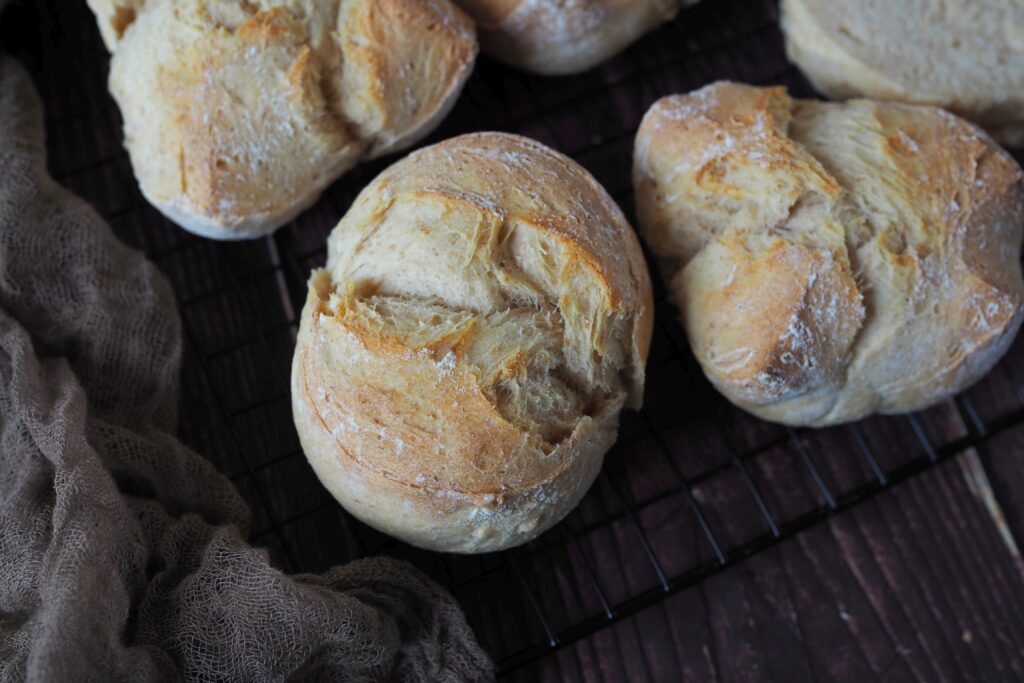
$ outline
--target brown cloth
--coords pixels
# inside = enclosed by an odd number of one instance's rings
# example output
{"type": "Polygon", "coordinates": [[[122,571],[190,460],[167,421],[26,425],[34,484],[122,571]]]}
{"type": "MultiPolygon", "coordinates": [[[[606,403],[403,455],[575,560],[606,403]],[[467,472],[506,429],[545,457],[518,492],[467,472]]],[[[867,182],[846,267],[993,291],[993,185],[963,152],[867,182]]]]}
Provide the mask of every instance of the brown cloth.
{"type": "Polygon", "coordinates": [[[121,244],[94,211],[46,176],[40,104],[25,73],[0,55],[0,680],[65,681],[254,681],[287,680],[372,681],[473,681],[494,679],[493,670],[452,597],[411,566],[388,559],[361,560],[320,575],[287,576],[270,567],[266,553],[244,542],[249,510],[229,482],[174,437],[181,351],[180,325],[169,286],[161,274],[138,253],[121,244]]]}

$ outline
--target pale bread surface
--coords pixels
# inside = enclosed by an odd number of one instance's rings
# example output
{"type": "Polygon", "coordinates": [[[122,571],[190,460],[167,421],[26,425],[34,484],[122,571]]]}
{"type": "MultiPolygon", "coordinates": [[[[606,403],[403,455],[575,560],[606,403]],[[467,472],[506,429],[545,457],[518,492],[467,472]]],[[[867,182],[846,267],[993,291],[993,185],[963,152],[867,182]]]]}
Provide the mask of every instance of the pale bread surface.
{"type": "Polygon", "coordinates": [[[1006,0],[782,0],[782,21],[790,58],[799,65],[820,91],[834,98],[866,97],[940,106],[981,124],[1003,144],[1024,144],[1024,1],[1006,0]]]}
{"type": "Polygon", "coordinates": [[[110,87],[124,118],[125,143],[144,196],[167,216],[192,232],[219,239],[249,239],[272,231],[313,203],[326,186],[361,160],[404,148],[432,130],[453,104],[475,61],[476,45],[472,20],[446,0],[89,0],[112,54],[110,87]]]}
{"type": "Polygon", "coordinates": [[[694,353],[711,382],[736,404],[763,418],[794,425],[826,425],[853,420],[875,412],[894,413],[921,409],[961,390],[982,376],[1005,352],[1021,324],[1023,286],[1019,261],[1024,217],[1024,181],[1018,164],[976,127],[938,108],[857,100],[842,104],[792,100],[783,89],[717,83],[695,92],[661,99],[647,113],[636,140],[634,175],[640,231],[657,258],[682,317],[694,353]]]}
{"type": "Polygon", "coordinates": [[[314,273],[302,319],[292,373],[293,413],[306,456],[327,488],[351,512],[369,524],[412,544],[441,551],[485,552],[526,542],[559,520],[575,506],[600,470],[604,454],[614,441],[621,408],[640,406],[653,314],[650,280],[637,239],[619,209],[592,177],[576,163],[534,141],[506,134],[482,133],[455,138],[412,154],[383,172],[360,195],[329,238],[327,267],[314,273]]]}
{"type": "Polygon", "coordinates": [[[560,75],[583,72],[618,53],[646,33],[674,17],[682,7],[693,4],[696,0],[456,0],[477,22],[482,48],[488,55],[519,68],[539,74],[560,75]]]}

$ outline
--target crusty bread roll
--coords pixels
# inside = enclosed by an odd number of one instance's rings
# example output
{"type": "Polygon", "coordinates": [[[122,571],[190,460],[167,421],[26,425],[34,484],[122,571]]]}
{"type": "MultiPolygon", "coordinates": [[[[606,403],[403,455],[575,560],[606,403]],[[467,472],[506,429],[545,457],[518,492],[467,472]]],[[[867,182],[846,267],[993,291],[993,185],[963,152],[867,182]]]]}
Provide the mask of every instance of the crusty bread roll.
{"type": "Polygon", "coordinates": [[[790,58],[801,67],[819,90],[835,98],[862,96],[941,106],[984,125],[997,139],[1007,144],[1024,143],[1024,3],[1019,0],[973,0],[957,2],[946,0],[782,0],[782,21],[790,58]]]}
{"type": "Polygon", "coordinates": [[[658,259],[681,314],[695,356],[714,385],[736,404],[766,419],[793,425],[825,425],[853,420],[874,412],[893,413],[921,409],[966,387],[987,372],[1009,346],[1021,323],[1023,284],[1019,259],[1024,219],[1024,179],[1017,164],[976,127],[937,108],[857,100],[844,104],[792,100],[783,89],[718,83],[694,93],[660,99],[646,115],[636,139],[634,177],[640,231],[658,259]]]}
{"type": "Polygon", "coordinates": [[[454,0],[477,20],[483,51],[499,60],[534,73],[553,75],[580,73],[615,55],[648,31],[673,18],[682,6],[694,4],[696,0],[533,0],[454,0]]]}
{"type": "Polygon", "coordinates": [[[272,231],[312,204],[327,185],[360,160],[406,147],[434,128],[450,108],[471,70],[477,52],[472,20],[446,0],[89,0],[112,54],[110,87],[124,118],[125,142],[144,196],[167,216],[192,232],[219,239],[252,238],[272,231]]]}
{"type": "Polygon", "coordinates": [[[293,414],[305,453],[322,482],[350,512],[371,525],[415,545],[442,551],[487,552],[526,542],[568,514],[591,485],[616,434],[620,409],[640,406],[653,312],[649,275],[636,237],[616,205],[586,171],[569,159],[531,140],[506,134],[484,133],[459,137],[416,152],[386,170],[363,191],[329,238],[327,268],[314,272],[302,317],[292,373],[293,414]]]}

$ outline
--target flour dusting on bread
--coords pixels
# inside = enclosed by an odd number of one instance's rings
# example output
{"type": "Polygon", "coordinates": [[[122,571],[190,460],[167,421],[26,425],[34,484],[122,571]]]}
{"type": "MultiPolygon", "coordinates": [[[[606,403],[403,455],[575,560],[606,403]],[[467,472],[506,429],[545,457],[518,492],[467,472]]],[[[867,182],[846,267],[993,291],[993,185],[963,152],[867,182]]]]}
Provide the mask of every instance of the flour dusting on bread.
{"type": "Polygon", "coordinates": [[[293,369],[293,406],[304,450],[324,484],[353,513],[373,525],[417,545],[449,551],[480,552],[522,543],[556,522],[576,504],[598,472],[605,451],[614,440],[620,411],[641,401],[653,310],[649,278],[638,241],[619,210],[591,176],[568,158],[523,137],[490,133],[459,137],[419,151],[389,168],[363,191],[329,240],[327,268],[314,273],[301,325],[293,369]],[[351,485],[352,480],[369,482],[364,489],[351,485]]]}
{"type": "Polygon", "coordinates": [[[222,239],[250,238],[271,232],[310,205],[330,182],[359,162],[409,146],[435,127],[450,109],[475,63],[476,47],[472,20],[445,0],[103,0],[89,0],[112,53],[110,87],[124,118],[125,140],[141,190],[151,203],[185,228],[202,235],[222,239]]]}
{"type": "Polygon", "coordinates": [[[930,405],[974,382],[1002,356],[1021,324],[1024,291],[1019,260],[1024,218],[1024,181],[1018,165],[975,126],[935,108],[857,100],[841,105],[790,99],[782,89],[717,83],[691,94],[660,99],[647,114],[637,137],[634,172],[640,230],[657,258],[681,313],[693,351],[711,381],[729,398],[762,417],[792,424],[817,425],[848,421],[875,412],[902,412],[930,405]]]}
{"type": "Polygon", "coordinates": [[[1001,142],[1012,145],[1024,143],[1024,51],[1020,48],[1024,27],[1024,3],[1014,0],[782,0],[781,5],[781,24],[786,36],[787,53],[822,93],[840,100],[851,97],[872,97],[886,100],[942,106],[983,125],[1001,142]]]}

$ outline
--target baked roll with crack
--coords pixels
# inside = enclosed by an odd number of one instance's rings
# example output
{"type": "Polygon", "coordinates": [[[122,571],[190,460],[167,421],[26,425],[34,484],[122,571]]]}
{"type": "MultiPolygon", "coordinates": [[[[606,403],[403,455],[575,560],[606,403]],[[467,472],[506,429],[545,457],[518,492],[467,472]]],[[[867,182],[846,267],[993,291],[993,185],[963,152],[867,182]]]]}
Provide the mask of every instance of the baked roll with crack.
{"type": "Polygon", "coordinates": [[[608,194],[578,164],[536,142],[510,134],[484,133],[462,136],[419,151],[390,167],[366,188],[330,236],[326,269],[314,271],[302,316],[292,372],[293,413],[304,451],[323,484],[349,511],[366,523],[412,544],[436,550],[468,553],[497,550],[529,541],[569,513],[590,486],[616,436],[620,410],[641,404],[653,311],[649,276],[636,236],[608,194]]]}
{"type": "Polygon", "coordinates": [[[978,128],[937,108],[859,100],[838,104],[790,99],[784,90],[718,82],[693,93],[660,99],[645,116],[635,144],[634,177],[640,232],[656,256],[680,312],[693,351],[709,380],[734,403],[765,419],[793,425],[819,426],[851,421],[875,412],[895,413],[922,409],[965,388],[985,374],[1006,351],[1021,324],[1022,279],[1020,253],[1024,215],[1024,183],[1020,167],[978,128]]]}
{"type": "Polygon", "coordinates": [[[558,75],[580,73],[614,56],[646,33],[675,17],[681,7],[694,4],[696,0],[522,0],[456,0],[477,22],[483,51],[494,58],[519,68],[539,74],[558,75]]]}
{"type": "Polygon", "coordinates": [[[275,230],[313,203],[327,185],[358,162],[407,147],[432,130],[449,111],[472,68],[477,50],[472,20],[447,0],[88,0],[112,56],[109,87],[123,115],[125,143],[144,196],[164,214],[191,232],[218,239],[253,238],[275,230]]]}

